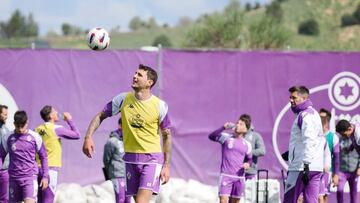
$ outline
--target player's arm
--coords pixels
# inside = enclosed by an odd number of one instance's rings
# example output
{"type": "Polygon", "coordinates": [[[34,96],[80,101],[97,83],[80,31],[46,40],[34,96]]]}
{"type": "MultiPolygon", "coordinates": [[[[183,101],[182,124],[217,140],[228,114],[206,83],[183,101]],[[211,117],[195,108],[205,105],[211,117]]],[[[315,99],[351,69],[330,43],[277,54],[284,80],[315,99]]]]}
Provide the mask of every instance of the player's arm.
{"type": "Polygon", "coordinates": [[[250,144],[247,140],[245,143],[246,143],[248,149],[247,150],[245,155],[244,162],[243,166],[245,170],[250,168],[250,167],[252,163],[252,156],[253,156],[252,152],[252,148],[251,143],[250,144]]]}
{"type": "MultiPolygon", "coordinates": [[[[325,143],[324,156],[324,172],[326,172],[330,171],[331,165],[331,153],[327,142],[325,140],[326,145],[325,143]]],[[[324,138],[323,138],[324,140],[326,139],[324,138]]]]}
{"type": "Polygon", "coordinates": [[[230,134],[223,132],[224,130],[228,129],[232,129],[234,125],[234,124],[230,122],[226,122],[225,124],[216,130],[209,134],[208,138],[213,141],[218,142],[220,142],[222,145],[225,141],[225,140],[231,136],[230,134]]]}
{"type": "Polygon", "coordinates": [[[304,149],[303,164],[311,164],[316,153],[317,148],[316,141],[318,134],[318,133],[315,128],[314,123],[313,124],[311,117],[310,119],[310,115],[305,115],[303,119],[303,121],[301,129],[302,137],[301,135],[302,142],[304,145],[304,149]]]}
{"type": "Polygon", "coordinates": [[[44,190],[48,187],[49,179],[49,175],[48,158],[47,153],[44,145],[42,139],[39,134],[35,132],[31,132],[35,140],[36,146],[36,150],[39,157],[41,163],[42,177],[40,184],[40,187],[44,190]]]}
{"type": "Polygon", "coordinates": [[[92,137],[97,128],[99,127],[102,121],[108,117],[106,113],[103,111],[102,111],[95,115],[95,116],[91,121],[89,125],[86,133],[84,142],[83,147],[83,153],[90,158],[92,158],[92,153],[95,152],[95,146],[92,137]]]}
{"type": "Polygon", "coordinates": [[[161,176],[162,184],[164,184],[168,182],[170,177],[170,165],[172,149],[171,134],[171,123],[168,112],[168,108],[167,104],[163,101],[161,101],[160,106],[159,123],[159,127],[160,127],[163,140],[163,145],[164,161],[160,176],[161,176]]]}
{"type": "Polygon", "coordinates": [[[67,123],[69,125],[70,129],[68,129],[62,126],[59,126],[55,128],[55,131],[58,136],[67,139],[79,139],[80,137],[80,132],[78,128],[76,126],[72,120],[72,117],[70,113],[66,112],[64,112],[64,119],[67,123]]]}
{"type": "Polygon", "coordinates": [[[165,129],[163,130],[162,131],[163,143],[164,159],[164,165],[170,165],[171,154],[172,150],[171,137],[171,130],[169,129],[165,129]]]}
{"type": "Polygon", "coordinates": [[[260,134],[257,134],[255,142],[255,146],[252,151],[252,155],[257,157],[264,156],[266,152],[265,147],[265,145],[263,139],[260,134]]]}
{"type": "Polygon", "coordinates": [[[112,138],[108,139],[108,140],[104,146],[103,163],[105,168],[108,169],[108,167],[110,163],[112,157],[112,153],[113,154],[115,150],[114,149],[115,147],[112,141],[110,140],[112,138]]]}

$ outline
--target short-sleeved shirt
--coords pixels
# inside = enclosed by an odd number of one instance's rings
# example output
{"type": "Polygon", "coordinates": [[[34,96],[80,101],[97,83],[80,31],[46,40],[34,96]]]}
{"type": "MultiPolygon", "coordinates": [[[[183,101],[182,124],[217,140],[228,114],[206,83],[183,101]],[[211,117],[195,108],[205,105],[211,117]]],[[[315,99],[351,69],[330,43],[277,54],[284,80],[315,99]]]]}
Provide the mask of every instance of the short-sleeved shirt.
{"type": "Polygon", "coordinates": [[[115,97],[104,107],[103,112],[108,116],[114,116],[121,112],[123,136],[124,150],[127,153],[158,153],[162,152],[161,143],[159,132],[159,128],[166,129],[170,127],[170,120],[168,114],[168,106],[164,101],[153,95],[148,100],[138,100],[132,92],[125,92],[127,93],[122,93],[115,97]]]}

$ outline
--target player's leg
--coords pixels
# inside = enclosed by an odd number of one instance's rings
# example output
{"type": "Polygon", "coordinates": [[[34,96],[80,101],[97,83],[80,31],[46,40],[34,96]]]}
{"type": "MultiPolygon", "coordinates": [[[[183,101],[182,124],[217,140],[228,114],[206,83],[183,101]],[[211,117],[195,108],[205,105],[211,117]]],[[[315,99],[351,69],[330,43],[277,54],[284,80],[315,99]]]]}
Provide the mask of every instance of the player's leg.
{"type": "Polygon", "coordinates": [[[136,199],[136,195],[138,191],[140,181],[140,177],[139,168],[137,164],[133,164],[127,163],[125,164],[126,176],[126,188],[125,193],[127,198],[129,198],[133,197],[135,201],[136,199]]]}
{"type": "Polygon", "coordinates": [[[227,196],[219,196],[220,203],[228,203],[229,201],[229,197],[227,196]]]}
{"type": "Polygon", "coordinates": [[[318,201],[319,191],[320,183],[320,179],[322,175],[322,172],[312,171],[311,170],[309,175],[310,177],[309,183],[304,187],[304,202],[309,203],[317,203],[318,201]]]}
{"type": "Polygon", "coordinates": [[[326,191],[325,187],[326,189],[326,180],[327,176],[325,174],[327,173],[323,173],[320,179],[320,185],[319,189],[318,202],[320,203],[324,203],[325,189],[326,191]]]}
{"type": "Polygon", "coordinates": [[[239,203],[241,198],[245,196],[245,178],[243,177],[239,178],[238,178],[235,180],[234,181],[230,197],[230,202],[233,203],[239,203]]]}
{"type": "Polygon", "coordinates": [[[22,202],[23,200],[23,193],[21,185],[20,187],[20,182],[19,180],[9,179],[9,202],[13,203],[14,202],[22,202]]]}
{"type": "Polygon", "coordinates": [[[126,190],[125,186],[126,188],[125,178],[113,178],[111,180],[113,184],[115,195],[115,202],[118,203],[130,203],[131,201],[131,197],[126,197],[125,190],[126,190]]]}
{"type": "Polygon", "coordinates": [[[303,183],[301,179],[300,171],[289,171],[288,174],[288,176],[286,180],[286,184],[284,198],[284,202],[289,203],[297,203],[298,201],[299,196],[304,187],[303,183]]]}
{"type": "Polygon", "coordinates": [[[331,172],[326,172],[323,177],[325,181],[325,195],[323,197],[323,202],[326,203],[328,202],[328,197],[330,194],[331,180],[331,176],[332,176],[331,172]]]}
{"type": "Polygon", "coordinates": [[[0,202],[8,202],[9,198],[8,199],[9,192],[8,187],[9,189],[9,176],[7,170],[0,170],[0,202]]]}
{"type": "Polygon", "coordinates": [[[233,180],[229,177],[222,175],[220,175],[219,182],[219,202],[222,203],[228,203],[229,201],[229,197],[231,193],[233,185],[233,180]]]}
{"type": "Polygon", "coordinates": [[[162,165],[158,164],[143,164],[142,166],[141,164],[140,177],[139,189],[136,198],[136,202],[139,203],[146,203],[150,202],[151,199],[153,194],[158,194],[160,187],[160,175],[162,167],[162,165]]]}
{"type": "Polygon", "coordinates": [[[23,190],[23,199],[25,203],[35,203],[37,200],[38,188],[38,184],[37,177],[33,179],[27,179],[22,182],[21,186],[23,190]]]}
{"type": "Polygon", "coordinates": [[[137,194],[136,197],[135,202],[138,203],[149,203],[152,197],[153,192],[151,190],[147,189],[139,189],[137,194]]]}
{"type": "MultiPolygon", "coordinates": [[[[38,203],[53,203],[54,201],[56,191],[58,175],[58,169],[54,169],[53,168],[49,169],[49,183],[48,187],[44,190],[39,186],[38,193],[38,203]]],[[[42,177],[42,173],[40,173],[38,181],[40,182],[42,177]]],[[[40,170],[39,170],[40,172],[42,171],[40,170]]]]}
{"type": "Polygon", "coordinates": [[[337,188],[337,202],[340,203],[344,203],[344,187],[347,180],[347,174],[343,172],[339,172],[338,174],[339,178],[339,180],[337,188]]]}
{"type": "Polygon", "coordinates": [[[358,177],[356,173],[357,172],[353,172],[352,174],[351,172],[351,176],[348,180],[350,192],[350,203],[356,203],[357,201],[357,191],[358,177]]]}
{"type": "Polygon", "coordinates": [[[36,200],[27,198],[25,200],[24,198],[24,203],[36,203],[36,200]]]}

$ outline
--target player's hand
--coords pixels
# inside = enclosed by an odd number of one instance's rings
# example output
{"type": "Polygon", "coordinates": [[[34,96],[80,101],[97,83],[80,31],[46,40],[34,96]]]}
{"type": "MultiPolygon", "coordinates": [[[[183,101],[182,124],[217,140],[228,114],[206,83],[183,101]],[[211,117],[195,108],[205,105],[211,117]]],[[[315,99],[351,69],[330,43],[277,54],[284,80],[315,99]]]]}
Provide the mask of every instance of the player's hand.
{"type": "Polygon", "coordinates": [[[42,178],[40,183],[40,187],[41,187],[43,191],[48,187],[48,182],[49,182],[47,178],[42,178]]]}
{"type": "Polygon", "coordinates": [[[337,186],[339,181],[339,178],[337,174],[333,174],[332,181],[334,186],[337,186]]]}
{"type": "Polygon", "coordinates": [[[302,180],[304,184],[304,185],[308,185],[308,184],[310,180],[309,173],[310,173],[309,168],[309,164],[304,164],[304,167],[302,180]]]}
{"type": "Polygon", "coordinates": [[[167,164],[165,164],[162,168],[160,175],[161,177],[162,185],[166,184],[169,181],[170,177],[170,166],[167,164]]]}
{"type": "Polygon", "coordinates": [[[227,122],[224,124],[224,128],[227,129],[231,129],[235,127],[235,124],[231,122],[227,122]]]}
{"type": "Polygon", "coordinates": [[[64,119],[65,121],[69,121],[72,120],[72,117],[70,113],[69,112],[65,112],[63,113],[64,119]]]}
{"type": "Polygon", "coordinates": [[[244,163],[243,164],[243,168],[246,170],[250,168],[250,164],[246,162],[244,163]]]}
{"type": "Polygon", "coordinates": [[[90,137],[85,137],[85,138],[83,146],[83,152],[87,157],[92,158],[92,154],[95,153],[95,146],[92,138],[90,137]]]}

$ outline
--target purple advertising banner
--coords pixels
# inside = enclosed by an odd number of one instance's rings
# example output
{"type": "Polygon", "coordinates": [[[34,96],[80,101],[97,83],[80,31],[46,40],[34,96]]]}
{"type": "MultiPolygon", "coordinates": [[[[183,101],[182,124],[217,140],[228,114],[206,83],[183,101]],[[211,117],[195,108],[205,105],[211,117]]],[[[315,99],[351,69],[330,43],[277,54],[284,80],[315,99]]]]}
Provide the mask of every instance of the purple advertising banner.
{"type": "MultiPolygon", "coordinates": [[[[280,154],[288,149],[290,127],[296,116],[289,110],[289,97],[288,88],[294,85],[305,85],[312,91],[311,98],[316,109],[323,107],[333,111],[332,127],[339,118],[359,119],[360,91],[360,53],[312,52],[246,52],[224,51],[188,51],[162,50],[161,55],[160,70],[158,66],[158,53],[138,51],[101,51],[103,52],[64,50],[0,50],[0,103],[10,106],[10,113],[17,109],[24,109],[29,113],[30,127],[34,128],[42,122],[39,113],[40,109],[47,104],[53,105],[59,112],[67,111],[71,113],[74,121],[81,131],[81,139],[76,141],[63,140],[63,166],[60,172],[59,182],[71,182],[83,184],[95,183],[103,181],[101,169],[103,147],[110,131],[116,128],[116,118],[106,119],[96,132],[95,139],[96,152],[94,158],[88,159],[82,152],[83,137],[88,125],[95,114],[102,110],[105,104],[120,92],[131,91],[130,86],[133,74],[137,67],[141,63],[151,66],[160,71],[159,85],[153,91],[168,103],[173,129],[173,153],[171,165],[172,176],[187,179],[191,178],[213,185],[217,183],[220,167],[221,149],[220,144],[209,141],[208,134],[228,121],[236,122],[241,114],[246,113],[251,115],[254,129],[262,135],[266,146],[266,156],[259,158],[259,168],[268,169],[272,178],[280,178],[282,169],[287,167],[286,163],[281,159],[280,154]]],[[[12,125],[10,118],[7,125],[12,125]]]]}

